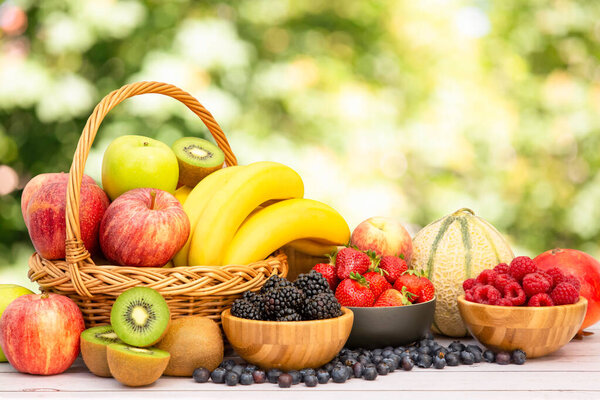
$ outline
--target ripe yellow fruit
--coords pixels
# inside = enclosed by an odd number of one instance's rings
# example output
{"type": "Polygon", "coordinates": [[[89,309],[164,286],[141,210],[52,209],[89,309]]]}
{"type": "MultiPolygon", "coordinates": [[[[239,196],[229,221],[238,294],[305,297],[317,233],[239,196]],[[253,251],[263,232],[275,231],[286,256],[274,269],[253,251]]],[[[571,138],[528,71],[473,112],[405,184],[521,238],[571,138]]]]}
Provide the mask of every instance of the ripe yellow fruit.
{"type": "Polygon", "coordinates": [[[292,248],[304,254],[315,256],[323,256],[331,254],[337,250],[337,245],[318,241],[311,238],[307,239],[300,239],[292,241],[288,245],[292,248]]]}
{"type": "Polygon", "coordinates": [[[473,211],[466,209],[460,209],[454,213],[430,224],[417,233],[413,239],[413,252],[410,262],[410,268],[424,271],[435,287],[436,305],[433,330],[448,336],[461,337],[467,335],[467,330],[458,311],[457,296],[464,294],[462,284],[464,280],[476,277],[482,270],[492,268],[500,263],[510,263],[514,256],[510,247],[504,238],[493,226],[483,219],[474,215],[473,211]]]}
{"type": "Polygon", "coordinates": [[[235,264],[247,264],[261,260],[279,248],[286,244],[299,239],[308,238],[325,241],[336,244],[342,244],[347,243],[350,237],[350,231],[346,222],[338,212],[326,204],[314,200],[304,199],[291,199],[272,204],[256,212],[244,222],[235,235],[225,253],[223,260],[224,265],[235,264]]]}
{"type": "Polygon", "coordinates": [[[183,205],[192,190],[192,188],[184,185],[185,186],[182,186],[177,189],[176,190],[174,195],[179,202],[183,205]]]}

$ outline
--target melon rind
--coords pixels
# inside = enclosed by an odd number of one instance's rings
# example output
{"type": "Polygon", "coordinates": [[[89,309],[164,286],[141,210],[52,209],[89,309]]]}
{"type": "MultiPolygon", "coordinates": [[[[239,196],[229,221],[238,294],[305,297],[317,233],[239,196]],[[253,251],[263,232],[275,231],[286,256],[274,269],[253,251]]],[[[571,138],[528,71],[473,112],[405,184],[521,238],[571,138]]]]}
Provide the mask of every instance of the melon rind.
{"type": "Polygon", "coordinates": [[[466,336],[468,332],[459,313],[457,302],[457,296],[464,294],[461,283],[466,279],[476,277],[482,270],[491,268],[500,263],[510,263],[514,256],[509,244],[494,227],[482,218],[475,216],[469,209],[462,209],[454,213],[430,224],[417,233],[413,239],[413,253],[410,263],[411,268],[424,271],[426,275],[434,284],[436,293],[436,308],[432,329],[438,333],[454,337],[461,337],[466,336]]]}

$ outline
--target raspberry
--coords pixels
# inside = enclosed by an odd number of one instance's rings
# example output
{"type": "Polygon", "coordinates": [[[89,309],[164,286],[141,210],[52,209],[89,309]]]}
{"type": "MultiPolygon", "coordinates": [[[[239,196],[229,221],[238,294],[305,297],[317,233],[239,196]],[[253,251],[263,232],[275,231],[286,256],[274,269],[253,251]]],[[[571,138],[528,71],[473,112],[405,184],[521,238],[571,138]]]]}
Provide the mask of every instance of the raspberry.
{"type": "Polygon", "coordinates": [[[498,299],[502,297],[500,292],[496,288],[491,285],[486,285],[482,286],[478,286],[473,289],[473,295],[477,303],[484,304],[494,304],[498,299]]]}
{"type": "Polygon", "coordinates": [[[465,292],[473,288],[477,283],[475,279],[471,278],[469,278],[463,282],[463,289],[465,292]]]}
{"type": "Polygon", "coordinates": [[[554,286],[554,281],[551,275],[544,271],[538,269],[537,273],[541,274],[543,276],[547,279],[550,284],[551,288],[555,287],[554,286]]]}
{"type": "Polygon", "coordinates": [[[495,280],[493,285],[503,294],[504,288],[507,284],[512,282],[516,282],[515,278],[508,274],[498,274],[495,280]]]}
{"type": "Polygon", "coordinates": [[[554,306],[554,303],[550,295],[546,293],[537,293],[530,298],[527,304],[527,306],[531,307],[550,306],[554,306]]]}
{"type": "Polygon", "coordinates": [[[526,299],[526,295],[524,291],[518,282],[511,282],[505,286],[503,294],[505,298],[509,299],[512,303],[513,306],[519,306],[525,303],[526,299]]]}
{"type": "Polygon", "coordinates": [[[498,274],[508,274],[509,272],[509,266],[505,263],[501,263],[497,265],[492,269],[498,274]]]}
{"type": "Polygon", "coordinates": [[[466,290],[465,293],[465,300],[472,302],[475,302],[475,299],[473,294],[473,290],[472,289],[470,290],[466,290]]]}
{"type": "Polygon", "coordinates": [[[581,288],[581,284],[580,280],[576,277],[572,275],[567,275],[566,278],[566,282],[571,283],[576,289],[579,292],[581,288]]]}
{"type": "Polygon", "coordinates": [[[506,298],[499,298],[494,304],[494,305],[501,306],[511,306],[513,305],[511,301],[512,300],[510,300],[506,298]]]}
{"type": "Polygon", "coordinates": [[[537,268],[535,264],[532,259],[526,256],[521,256],[513,259],[510,265],[509,271],[510,275],[514,277],[518,282],[521,282],[522,278],[529,273],[537,272],[537,268]]]}
{"type": "Polygon", "coordinates": [[[530,273],[524,276],[522,281],[522,285],[524,292],[525,290],[526,295],[530,297],[539,293],[545,293],[549,291],[551,287],[551,283],[540,273],[536,272],[537,273],[530,273]]]}
{"type": "Polygon", "coordinates": [[[554,287],[565,280],[565,276],[561,269],[557,267],[553,267],[545,271],[548,275],[552,277],[552,283],[553,287],[554,287]]]}
{"type": "Polygon", "coordinates": [[[498,274],[494,271],[490,269],[485,269],[480,273],[476,279],[478,283],[482,284],[483,285],[493,285],[494,282],[497,275],[498,274]]]}
{"type": "Polygon", "coordinates": [[[572,283],[566,282],[562,282],[557,285],[552,291],[550,295],[555,305],[573,304],[577,302],[579,298],[579,292],[572,283]]]}

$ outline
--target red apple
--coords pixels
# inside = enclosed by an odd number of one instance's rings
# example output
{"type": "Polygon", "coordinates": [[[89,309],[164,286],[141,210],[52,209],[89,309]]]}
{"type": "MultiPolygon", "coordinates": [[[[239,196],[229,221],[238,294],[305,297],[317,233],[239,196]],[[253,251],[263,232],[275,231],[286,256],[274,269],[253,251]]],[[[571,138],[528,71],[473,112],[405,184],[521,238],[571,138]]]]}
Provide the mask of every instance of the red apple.
{"type": "Polygon", "coordinates": [[[397,256],[402,255],[408,263],[412,255],[412,240],[410,235],[406,229],[397,221],[393,219],[385,217],[372,217],[360,223],[354,230],[351,236],[351,244],[356,246],[361,250],[365,251],[370,250],[374,251],[381,256],[397,256]]]}
{"type": "Polygon", "coordinates": [[[547,251],[537,256],[534,260],[539,269],[546,270],[555,267],[559,268],[566,273],[573,275],[578,278],[581,283],[580,295],[584,297],[588,300],[588,305],[586,315],[582,325],[580,329],[582,330],[594,324],[600,320],[600,263],[590,255],[578,250],[559,248],[547,251]]]}
{"type": "Polygon", "coordinates": [[[107,210],[102,220],[100,228],[100,242],[103,253],[110,260],[120,265],[147,267],[163,267],[186,242],[190,232],[190,225],[189,220],[180,203],[174,196],[165,191],[149,188],[138,188],[129,191],[116,198],[107,210]]]}
{"type": "MultiPolygon", "coordinates": [[[[27,203],[25,218],[32,242],[36,250],[42,257],[52,260],[65,258],[65,244],[66,234],[65,215],[68,180],[64,178],[53,178],[49,180],[60,179],[52,183],[42,183],[28,199],[24,199],[27,203]]],[[[99,226],[103,215],[109,204],[108,196],[90,177],[84,176],[81,187],[79,215],[81,232],[81,237],[87,250],[92,254],[96,254],[99,249],[98,238],[99,226]]]]}
{"type": "Polygon", "coordinates": [[[10,364],[20,372],[41,375],[49,375],[61,373],[70,367],[79,354],[80,334],[85,329],[82,313],[72,300],[62,295],[44,293],[40,295],[35,294],[23,295],[11,302],[0,318],[0,344],[10,364]]]}
{"type": "MultiPolygon", "coordinates": [[[[67,173],[62,172],[58,173],[48,173],[40,174],[31,179],[26,185],[22,193],[21,200],[21,205],[22,213],[26,226],[28,227],[27,207],[31,198],[41,187],[54,183],[68,182],[69,174],[67,173]]],[[[86,183],[95,184],[95,181],[90,177],[84,174],[82,182],[86,183]]]]}

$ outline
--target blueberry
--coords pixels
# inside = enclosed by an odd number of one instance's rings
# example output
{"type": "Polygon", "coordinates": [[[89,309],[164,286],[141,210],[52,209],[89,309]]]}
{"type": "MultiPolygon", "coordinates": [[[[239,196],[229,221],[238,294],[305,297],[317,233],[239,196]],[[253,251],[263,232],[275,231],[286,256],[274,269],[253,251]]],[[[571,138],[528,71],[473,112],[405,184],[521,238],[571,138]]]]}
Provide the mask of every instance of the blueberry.
{"type": "Polygon", "coordinates": [[[417,351],[418,353],[423,354],[430,354],[431,348],[427,346],[422,346],[424,347],[419,347],[419,349],[417,351]]]}
{"type": "Polygon", "coordinates": [[[487,350],[483,352],[482,357],[486,362],[493,363],[495,360],[495,356],[494,352],[490,350],[487,350]]]}
{"type": "Polygon", "coordinates": [[[406,349],[404,348],[406,347],[400,346],[394,349],[394,353],[400,356],[401,356],[403,352],[404,353],[406,349]]]}
{"type": "Polygon", "coordinates": [[[227,371],[224,367],[219,367],[217,368],[211,372],[211,378],[214,383],[224,383],[225,381],[225,375],[227,371]]]}
{"type": "Polygon", "coordinates": [[[389,358],[395,362],[394,367],[394,369],[398,369],[400,365],[402,359],[403,358],[395,354],[392,354],[389,358]]]}
{"type": "Polygon", "coordinates": [[[277,383],[278,381],[279,376],[282,374],[282,371],[278,369],[269,369],[267,372],[267,378],[270,383],[277,383]]]}
{"type": "Polygon", "coordinates": [[[267,380],[266,377],[266,373],[262,370],[257,370],[252,373],[252,376],[254,380],[254,382],[258,384],[263,383],[267,380]]]}
{"type": "Polygon", "coordinates": [[[239,376],[244,372],[245,367],[241,365],[237,364],[239,365],[234,365],[231,371],[235,373],[239,376]]]}
{"type": "Polygon", "coordinates": [[[429,340],[427,339],[422,339],[418,342],[418,346],[420,347],[424,347],[428,346],[429,340]]]}
{"type": "Polygon", "coordinates": [[[356,378],[360,378],[363,376],[364,372],[364,367],[362,363],[355,363],[353,367],[353,376],[356,378]]]}
{"type": "Polygon", "coordinates": [[[376,349],[372,350],[372,356],[381,355],[383,351],[383,350],[381,349],[376,349]]]}
{"type": "Polygon", "coordinates": [[[376,355],[373,355],[373,357],[371,357],[371,359],[374,364],[378,364],[383,360],[383,356],[380,354],[376,355]]]}
{"type": "MultiPolygon", "coordinates": [[[[480,363],[482,360],[482,353],[477,351],[472,351],[474,352],[470,352],[473,356],[474,362],[476,363],[480,363]]],[[[468,351],[467,349],[466,351],[468,351]]]]}
{"type": "Polygon", "coordinates": [[[193,374],[193,378],[196,382],[200,383],[204,383],[208,381],[210,377],[210,372],[208,369],[204,368],[198,368],[194,370],[193,374]]]}
{"type": "Polygon", "coordinates": [[[410,346],[407,350],[410,352],[415,352],[417,349],[417,347],[415,346],[410,346]]]}
{"type": "Polygon", "coordinates": [[[382,361],[382,363],[386,363],[387,364],[389,368],[389,372],[393,372],[398,366],[397,362],[389,358],[384,358],[382,361]]]}
{"type": "Polygon", "coordinates": [[[230,359],[223,361],[220,366],[228,371],[232,370],[232,369],[236,364],[236,362],[234,360],[230,359]]]}
{"type": "Polygon", "coordinates": [[[414,365],[413,360],[409,357],[403,357],[401,363],[403,370],[408,371],[412,370],[412,369],[414,365]]]}
{"type": "Polygon", "coordinates": [[[348,378],[348,372],[347,367],[344,366],[340,367],[336,367],[332,370],[331,377],[333,382],[338,383],[344,383],[348,378]]]}
{"type": "Polygon", "coordinates": [[[422,337],[425,339],[433,340],[434,339],[434,335],[430,332],[428,332],[422,337]]]}
{"type": "Polygon", "coordinates": [[[355,359],[347,359],[344,363],[345,366],[352,367],[359,362],[355,359]]]}
{"type": "Polygon", "coordinates": [[[316,376],[316,372],[314,369],[310,368],[305,368],[301,370],[300,371],[301,379],[303,382],[305,378],[310,375],[315,376],[316,376]]]}
{"type": "Polygon", "coordinates": [[[460,360],[462,364],[467,365],[472,365],[474,362],[474,355],[471,353],[465,350],[464,350],[460,352],[460,360]]]}
{"type": "Polygon", "coordinates": [[[388,351],[387,350],[393,351],[393,347],[391,346],[387,346],[383,348],[384,351],[388,351]]]}
{"type": "Polygon", "coordinates": [[[362,350],[360,355],[363,355],[369,358],[371,358],[373,354],[372,353],[370,350],[362,350]]]}
{"type": "Polygon", "coordinates": [[[437,369],[443,369],[447,364],[447,363],[444,357],[441,358],[437,356],[435,357],[434,358],[434,367],[437,369]]]}
{"type": "Polygon", "coordinates": [[[366,380],[370,381],[375,380],[378,374],[376,367],[373,365],[369,365],[364,368],[363,377],[366,380]]]}
{"type": "Polygon", "coordinates": [[[387,358],[391,355],[393,354],[393,349],[389,350],[391,349],[387,349],[383,351],[381,355],[385,358],[387,358]]]}
{"type": "Polygon", "coordinates": [[[421,368],[430,368],[433,362],[433,360],[431,356],[427,354],[420,354],[418,359],[417,362],[417,366],[421,368]]]}
{"type": "Polygon", "coordinates": [[[305,385],[308,387],[313,387],[317,386],[318,380],[318,378],[314,375],[305,375],[304,380],[305,385]]]}
{"type": "Polygon", "coordinates": [[[240,376],[239,380],[240,384],[245,385],[250,385],[255,382],[254,381],[252,373],[248,372],[243,372],[240,376]]]}
{"type": "Polygon", "coordinates": [[[409,353],[409,355],[413,362],[417,362],[420,354],[419,353],[415,351],[416,352],[413,352],[409,353]]]}
{"type": "Polygon", "coordinates": [[[245,365],[244,372],[247,372],[251,374],[259,368],[256,365],[250,364],[246,366],[245,365]]]}
{"type": "Polygon", "coordinates": [[[523,351],[519,349],[513,351],[511,357],[512,361],[514,364],[521,365],[525,363],[526,359],[526,353],[523,351]]]}
{"type": "Polygon", "coordinates": [[[376,367],[378,375],[387,375],[390,371],[390,369],[387,363],[383,362],[382,362],[378,364],[377,365],[376,367]]]}
{"type": "Polygon", "coordinates": [[[225,382],[227,386],[236,386],[239,382],[239,375],[236,373],[232,371],[228,371],[225,375],[225,382]]]}
{"type": "Polygon", "coordinates": [[[321,369],[317,371],[317,375],[318,383],[321,384],[325,384],[329,381],[330,377],[330,373],[323,369],[321,369]]]}
{"type": "Polygon", "coordinates": [[[295,385],[301,382],[301,375],[299,371],[295,370],[290,370],[292,371],[288,371],[288,373],[292,378],[292,384],[295,385]]]}
{"type": "Polygon", "coordinates": [[[477,345],[469,344],[471,345],[467,345],[467,351],[468,351],[472,353],[476,351],[476,352],[483,353],[483,350],[477,345]]]}
{"type": "Polygon", "coordinates": [[[453,352],[446,354],[445,359],[448,366],[458,366],[459,364],[459,357],[456,352],[453,352]]]}
{"type": "Polygon", "coordinates": [[[507,352],[500,352],[496,354],[496,363],[502,365],[506,365],[510,363],[511,359],[511,357],[509,353],[507,352]]]}
{"type": "Polygon", "coordinates": [[[366,364],[371,362],[371,358],[366,356],[367,355],[360,355],[358,359],[358,363],[359,362],[363,364],[366,364]]]}
{"type": "Polygon", "coordinates": [[[461,352],[461,351],[465,350],[465,345],[461,343],[458,341],[453,341],[448,347],[450,350],[454,352],[455,351],[461,352]]]}
{"type": "Polygon", "coordinates": [[[324,369],[330,374],[334,367],[334,364],[331,362],[328,363],[323,366],[323,370],[324,369]]]}
{"type": "Polygon", "coordinates": [[[281,373],[279,376],[277,381],[280,388],[290,388],[293,382],[293,379],[291,375],[286,373],[281,373]]]}

